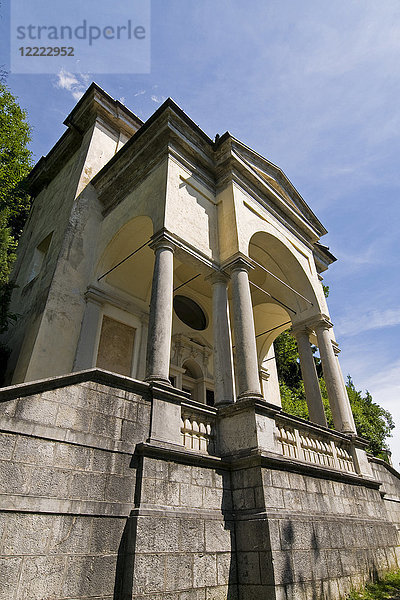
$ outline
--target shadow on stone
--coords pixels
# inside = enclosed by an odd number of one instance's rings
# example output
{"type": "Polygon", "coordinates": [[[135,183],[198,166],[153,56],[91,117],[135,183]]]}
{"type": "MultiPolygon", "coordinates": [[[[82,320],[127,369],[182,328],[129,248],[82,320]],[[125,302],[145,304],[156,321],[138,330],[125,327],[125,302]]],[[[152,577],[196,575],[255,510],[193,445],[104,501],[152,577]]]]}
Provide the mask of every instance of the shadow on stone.
{"type": "MultiPolygon", "coordinates": [[[[116,568],[113,600],[131,600],[133,591],[133,584],[137,527],[137,517],[130,515],[127,520],[123,532],[118,550],[118,554],[116,568]]],[[[131,460],[130,467],[136,469],[135,502],[136,507],[140,505],[142,474],[142,462],[138,456],[133,456],[131,460]]]]}
{"type": "Polygon", "coordinates": [[[127,520],[123,533],[118,551],[113,599],[114,600],[129,600],[132,598],[133,586],[133,580],[135,556],[134,552],[136,533],[137,521],[130,516],[127,520]]]}
{"type": "Polygon", "coordinates": [[[225,529],[230,531],[230,553],[228,583],[228,588],[226,598],[226,600],[239,600],[237,578],[238,568],[237,561],[235,521],[232,512],[233,507],[232,500],[231,479],[231,475],[229,471],[221,470],[216,473],[222,475],[223,490],[221,510],[223,516],[225,529]]]}

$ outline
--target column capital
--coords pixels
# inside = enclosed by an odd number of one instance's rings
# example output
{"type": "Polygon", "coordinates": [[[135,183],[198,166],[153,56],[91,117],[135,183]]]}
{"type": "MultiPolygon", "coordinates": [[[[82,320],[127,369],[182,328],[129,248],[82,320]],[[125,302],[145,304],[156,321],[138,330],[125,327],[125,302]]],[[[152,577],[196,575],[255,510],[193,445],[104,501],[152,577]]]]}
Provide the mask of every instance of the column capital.
{"type": "Polygon", "coordinates": [[[318,329],[323,330],[328,330],[332,328],[333,326],[332,322],[331,322],[327,316],[323,315],[319,319],[314,321],[312,324],[313,329],[317,332],[318,329]]]}
{"type": "Polygon", "coordinates": [[[227,285],[229,282],[230,278],[228,274],[223,271],[219,270],[216,270],[209,275],[205,277],[205,281],[209,281],[212,285],[219,283],[224,283],[222,284],[227,285]]]}
{"type": "Polygon", "coordinates": [[[315,330],[319,328],[324,329],[329,329],[333,327],[332,323],[327,315],[323,313],[317,313],[312,316],[302,321],[292,322],[291,332],[294,335],[303,331],[308,332],[309,335],[317,331],[315,330]]]}
{"type": "Polygon", "coordinates": [[[247,273],[251,270],[255,268],[255,267],[251,258],[240,255],[237,255],[231,259],[223,265],[223,269],[230,275],[235,271],[246,271],[247,273]]]}
{"type": "Polygon", "coordinates": [[[303,324],[298,324],[300,325],[292,325],[292,326],[289,332],[290,333],[297,339],[299,337],[303,335],[307,335],[308,339],[313,332],[313,328],[311,326],[303,324]]]}
{"type": "Polygon", "coordinates": [[[176,244],[173,237],[169,232],[163,229],[154,234],[151,239],[149,246],[151,248],[155,251],[161,248],[166,248],[172,250],[173,253],[176,248],[176,244]]]}

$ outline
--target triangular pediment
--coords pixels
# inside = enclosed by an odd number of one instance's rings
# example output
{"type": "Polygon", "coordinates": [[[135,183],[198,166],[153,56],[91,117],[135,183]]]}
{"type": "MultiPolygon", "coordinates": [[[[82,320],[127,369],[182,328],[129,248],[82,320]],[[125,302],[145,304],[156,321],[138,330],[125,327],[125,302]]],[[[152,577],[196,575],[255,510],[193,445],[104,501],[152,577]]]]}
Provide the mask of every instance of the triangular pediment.
{"type": "Polygon", "coordinates": [[[322,224],[281,169],[242,143],[235,139],[233,140],[232,149],[249,171],[265,184],[266,191],[273,197],[275,197],[285,204],[301,218],[309,223],[312,227],[318,231],[319,235],[324,235],[326,231],[322,224]]]}

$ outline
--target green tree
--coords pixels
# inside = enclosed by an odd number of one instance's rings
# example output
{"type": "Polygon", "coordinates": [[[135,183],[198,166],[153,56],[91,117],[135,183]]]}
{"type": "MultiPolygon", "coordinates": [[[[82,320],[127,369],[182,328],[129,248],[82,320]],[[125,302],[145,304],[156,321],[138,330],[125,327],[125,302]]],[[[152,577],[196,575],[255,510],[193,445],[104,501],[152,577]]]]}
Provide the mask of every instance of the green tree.
{"type": "MultiPolygon", "coordinates": [[[[364,397],[361,391],[357,391],[352,380],[348,375],[346,387],[353,413],[358,434],[368,441],[367,451],[380,458],[387,460],[387,453],[389,449],[386,441],[394,427],[393,420],[389,412],[373,402],[368,390],[364,397]]],[[[301,370],[296,341],[288,332],[283,332],[274,342],[275,353],[283,410],[288,413],[305,419],[309,417],[303,382],[301,378],[301,370]]],[[[333,421],[325,383],[322,373],[319,357],[314,357],[320,384],[322,398],[329,427],[333,428],[333,421]]],[[[313,347],[314,354],[317,349],[313,347]]]]}
{"type": "MultiPolygon", "coordinates": [[[[14,260],[16,247],[29,211],[30,201],[25,182],[25,178],[32,165],[31,152],[26,148],[31,138],[31,129],[27,121],[25,111],[21,109],[16,99],[10,92],[4,83],[6,76],[5,70],[0,68],[0,333],[4,333],[11,322],[15,320],[17,316],[9,312],[8,308],[13,287],[13,283],[9,279],[14,260]]],[[[0,385],[3,379],[9,353],[9,348],[0,343],[0,385]]]]}
{"type": "Polygon", "coordinates": [[[12,288],[9,278],[12,266],[15,259],[15,250],[29,211],[30,201],[26,186],[25,179],[32,165],[32,156],[27,146],[31,138],[31,129],[27,121],[25,111],[20,108],[16,98],[10,92],[4,83],[0,83],[0,332],[5,331],[12,316],[8,313],[7,308],[12,288]]]}

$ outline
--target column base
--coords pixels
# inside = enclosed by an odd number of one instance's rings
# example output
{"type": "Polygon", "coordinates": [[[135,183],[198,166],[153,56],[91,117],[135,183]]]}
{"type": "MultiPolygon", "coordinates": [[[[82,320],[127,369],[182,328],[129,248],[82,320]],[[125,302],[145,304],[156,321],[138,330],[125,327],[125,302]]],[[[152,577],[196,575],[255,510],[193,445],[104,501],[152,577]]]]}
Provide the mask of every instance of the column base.
{"type": "Polygon", "coordinates": [[[232,397],[232,399],[228,399],[220,401],[214,403],[214,407],[216,408],[223,407],[231,405],[235,403],[235,401],[232,397]]]}
{"type": "Polygon", "coordinates": [[[247,391],[243,392],[237,396],[237,400],[238,402],[251,399],[258,400],[263,400],[264,402],[264,398],[262,394],[257,392],[247,391]]]}
{"type": "Polygon", "coordinates": [[[145,378],[144,381],[151,384],[159,384],[163,386],[173,387],[169,379],[164,378],[163,376],[152,375],[145,378]]]}

